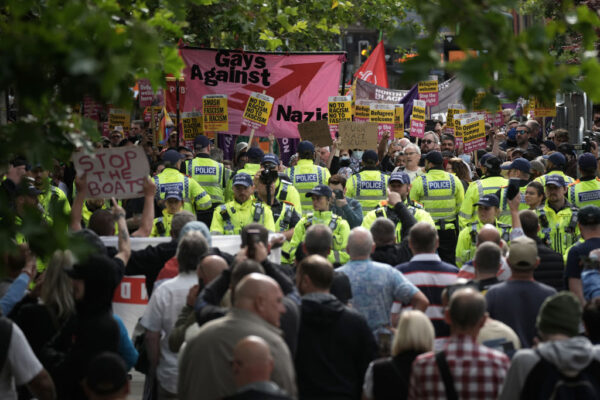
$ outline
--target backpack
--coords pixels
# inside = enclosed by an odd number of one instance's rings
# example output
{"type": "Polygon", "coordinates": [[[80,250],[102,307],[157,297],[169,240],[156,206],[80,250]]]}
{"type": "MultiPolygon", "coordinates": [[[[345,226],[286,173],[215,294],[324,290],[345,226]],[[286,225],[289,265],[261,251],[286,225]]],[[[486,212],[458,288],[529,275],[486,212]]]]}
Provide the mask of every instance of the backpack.
{"type": "Polygon", "coordinates": [[[575,400],[600,399],[600,362],[594,359],[588,366],[579,372],[579,374],[573,377],[569,377],[562,374],[556,366],[543,358],[536,348],[536,353],[540,358],[540,360],[529,373],[527,377],[521,393],[521,399],[564,399],[575,400]]]}

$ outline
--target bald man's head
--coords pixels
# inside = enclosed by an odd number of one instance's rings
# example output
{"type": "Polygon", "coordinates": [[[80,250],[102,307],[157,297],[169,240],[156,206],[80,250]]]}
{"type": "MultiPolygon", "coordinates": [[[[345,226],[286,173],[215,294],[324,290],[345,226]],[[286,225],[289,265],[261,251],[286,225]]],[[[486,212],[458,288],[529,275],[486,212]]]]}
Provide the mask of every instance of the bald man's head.
{"type": "Polygon", "coordinates": [[[477,247],[482,243],[487,242],[491,242],[495,243],[501,247],[501,239],[500,234],[497,228],[491,224],[487,224],[482,227],[477,236],[477,247]]]}
{"type": "Polygon", "coordinates": [[[205,286],[212,281],[221,274],[224,270],[228,269],[228,265],[225,259],[219,256],[215,255],[211,255],[204,258],[197,268],[197,273],[199,281],[202,281],[205,286]]]}
{"type": "Polygon", "coordinates": [[[283,304],[283,294],[277,282],[271,278],[265,275],[257,273],[251,273],[241,280],[235,289],[235,296],[234,307],[242,309],[255,313],[267,322],[277,327],[280,325],[280,317],[285,312],[285,308],[283,304]]]}
{"type": "Polygon", "coordinates": [[[360,260],[368,258],[372,252],[374,248],[374,244],[372,236],[369,230],[362,227],[357,227],[351,230],[348,240],[347,247],[347,251],[350,256],[352,260],[360,260]]]}
{"type": "Polygon", "coordinates": [[[450,325],[453,334],[462,333],[474,333],[476,336],[486,319],[486,302],[484,296],[478,291],[471,288],[464,288],[456,291],[451,296],[446,314],[446,320],[450,325]]]}
{"type": "Polygon", "coordinates": [[[238,388],[252,383],[269,381],[272,373],[274,363],[271,354],[270,349],[266,341],[260,337],[256,336],[247,336],[239,341],[236,345],[233,351],[233,360],[232,365],[235,382],[238,388]]]}

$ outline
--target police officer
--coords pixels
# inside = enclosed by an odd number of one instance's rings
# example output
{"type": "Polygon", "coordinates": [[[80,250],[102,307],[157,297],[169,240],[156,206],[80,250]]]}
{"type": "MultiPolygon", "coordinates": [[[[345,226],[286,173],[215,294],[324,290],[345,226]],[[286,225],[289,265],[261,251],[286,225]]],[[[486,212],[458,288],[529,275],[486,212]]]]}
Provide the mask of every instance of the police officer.
{"type": "Polygon", "coordinates": [[[290,167],[286,169],[286,173],[290,178],[293,185],[299,192],[301,201],[303,214],[306,215],[313,210],[313,203],[307,194],[317,185],[327,185],[330,177],[329,169],[314,165],[315,153],[315,149],[312,143],[308,141],[301,141],[298,146],[299,159],[296,166],[290,167]]]}
{"type": "Polygon", "coordinates": [[[460,227],[464,228],[469,224],[476,221],[475,205],[484,194],[494,194],[508,183],[507,179],[501,176],[501,160],[492,154],[488,153],[481,158],[480,165],[483,175],[482,179],[477,180],[470,185],[466,192],[459,214],[459,219],[460,227]]]}
{"type": "Polygon", "coordinates": [[[425,164],[426,174],[417,178],[413,181],[410,196],[411,200],[423,204],[425,210],[429,212],[435,223],[438,233],[440,243],[438,252],[443,261],[453,264],[455,263],[455,249],[457,237],[457,216],[464,198],[464,192],[463,185],[457,177],[443,170],[443,157],[439,151],[429,151],[425,157],[425,164]]]}
{"type": "Polygon", "coordinates": [[[326,184],[316,186],[307,193],[308,197],[312,202],[312,207],[314,211],[309,213],[301,219],[295,227],[291,242],[291,259],[295,259],[295,252],[299,245],[303,242],[307,229],[314,224],[320,224],[328,226],[331,230],[333,234],[333,241],[328,259],[334,264],[344,264],[350,259],[348,254],[345,251],[350,231],[348,222],[341,217],[336,215],[329,210],[332,199],[332,191],[326,184]]]}
{"type": "Polygon", "coordinates": [[[579,157],[578,164],[581,178],[569,185],[568,194],[568,198],[569,202],[579,208],[590,205],[600,206],[600,179],[596,177],[597,163],[596,157],[591,153],[584,153],[579,157]]]}
{"type": "Polygon", "coordinates": [[[414,218],[415,222],[425,222],[435,226],[434,221],[428,212],[422,206],[408,198],[411,189],[410,176],[404,172],[393,172],[390,177],[388,184],[389,188],[388,199],[379,203],[375,209],[367,214],[364,218],[362,226],[367,229],[370,229],[373,223],[377,218],[382,217],[390,219],[396,226],[396,242],[400,243],[412,225],[408,226],[402,220],[408,221],[411,220],[404,215],[404,207],[414,218]]]}
{"type": "Polygon", "coordinates": [[[156,187],[156,196],[157,200],[163,200],[167,191],[177,191],[181,192],[184,200],[184,209],[191,212],[197,212],[203,210],[208,210],[213,205],[210,196],[197,182],[179,171],[184,156],[175,150],[169,149],[164,153],[162,157],[165,167],[161,173],[154,176],[154,180],[156,187]]]}
{"type": "Polygon", "coordinates": [[[51,180],[49,176],[49,171],[38,165],[30,171],[30,175],[33,180],[34,185],[41,193],[38,199],[46,214],[49,215],[52,207],[61,207],[54,211],[61,210],[63,214],[67,216],[70,215],[71,209],[70,204],[66,195],[63,190],[55,186],[51,185],[51,180]]]}
{"type": "MultiPolygon", "coordinates": [[[[509,164],[502,167],[503,170],[508,170],[508,176],[510,180],[519,180],[519,194],[521,198],[519,208],[519,210],[524,210],[529,208],[525,200],[525,195],[530,178],[531,164],[527,159],[519,157],[515,159],[509,164]]],[[[507,194],[508,192],[508,185],[501,188],[499,197],[500,201],[500,216],[499,218],[502,223],[510,225],[512,222],[507,194]]]]}
{"type": "Polygon", "coordinates": [[[150,237],[170,237],[172,219],[175,214],[182,210],[184,204],[181,192],[177,191],[167,191],[165,194],[165,207],[162,212],[162,216],[154,219],[151,234],[150,232],[150,237]]]}
{"type": "Polygon", "coordinates": [[[214,209],[225,202],[224,195],[224,189],[227,183],[224,165],[210,158],[211,144],[211,140],[202,134],[194,139],[194,148],[196,156],[194,159],[186,161],[185,170],[188,176],[195,180],[210,196],[212,204],[210,208],[202,211],[198,213],[198,219],[203,222],[209,227],[214,209]]]}
{"type": "Polygon", "coordinates": [[[555,152],[548,156],[544,156],[545,159],[547,159],[547,163],[546,174],[535,179],[539,182],[544,186],[546,186],[545,182],[547,177],[551,175],[558,175],[562,177],[567,184],[573,183],[575,179],[565,174],[565,170],[567,162],[565,156],[559,152],[555,152]]]}
{"type": "Polygon", "coordinates": [[[361,204],[364,215],[376,208],[380,201],[385,200],[387,196],[387,184],[388,176],[384,174],[377,168],[378,162],[378,158],[377,153],[373,150],[366,150],[362,156],[362,170],[351,177],[346,184],[346,195],[351,198],[358,200],[361,204]]]}
{"type": "Polygon", "coordinates": [[[477,208],[477,216],[476,221],[471,222],[468,226],[462,229],[459,234],[456,249],[456,265],[460,268],[474,257],[477,241],[477,235],[483,226],[489,224],[495,226],[498,230],[502,239],[508,243],[510,239],[510,233],[511,225],[503,224],[498,221],[498,217],[500,212],[499,207],[500,202],[498,197],[494,194],[487,194],[482,196],[475,205],[477,208]]]}
{"type": "Polygon", "coordinates": [[[237,170],[231,177],[228,183],[227,192],[227,201],[230,201],[233,195],[232,188],[233,177],[238,173],[245,173],[253,177],[260,168],[261,161],[264,156],[264,152],[258,147],[253,147],[248,149],[246,154],[247,160],[242,168],[237,170]]]}
{"type": "Polygon", "coordinates": [[[579,230],[577,226],[577,219],[578,209],[567,201],[565,197],[567,190],[567,185],[563,177],[558,174],[546,175],[545,184],[546,201],[544,207],[537,210],[541,229],[539,233],[541,239],[550,247],[560,254],[564,254],[569,247],[576,243],[579,237],[579,230]]]}
{"type": "Polygon", "coordinates": [[[275,231],[280,233],[283,237],[270,243],[282,246],[281,264],[291,264],[293,263],[290,257],[291,246],[290,241],[294,232],[294,228],[301,218],[301,214],[297,212],[293,204],[284,200],[282,201],[275,195],[276,191],[275,174],[271,176],[266,172],[267,170],[261,169],[256,174],[254,178],[255,192],[255,198],[270,207],[273,215],[275,231]]]}
{"type": "MultiPolygon", "coordinates": [[[[277,176],[275,183],[275,195],[279,202],[287,202],[292,204],[300,216],[302,214],[302,206],[299,192],[292,184],[284,173],[282,173],[277,176]]],[[[268,169],[274,171],[278,171],[279,161],[277,155],[269,153],[264,155],[260,165],[262,169],[268,169]]]]}
{"type": "Polygon", "coordinates": [[[251,223],[261,223],[268,231],[275,231],[273,216],[271,209],[263,203],[253,198],[254,190],[253,178],[249,175],[245,173],[237,173],[233,180],[233,200],[217,207],[214,211],[210,229],[211,233],[216,234],[235,235],[240,234],[243,227],[251,223]]]}

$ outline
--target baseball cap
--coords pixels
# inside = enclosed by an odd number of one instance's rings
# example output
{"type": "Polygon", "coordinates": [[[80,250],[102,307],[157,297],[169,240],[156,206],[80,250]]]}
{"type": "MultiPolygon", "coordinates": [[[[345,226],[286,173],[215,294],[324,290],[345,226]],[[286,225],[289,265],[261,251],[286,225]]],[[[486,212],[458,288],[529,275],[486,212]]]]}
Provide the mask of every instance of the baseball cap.
{"type": "MultiPolygon", "coordinates": [[[[484,153],[484,154],[479,157],[479,154],[478,155],[480,164],[483,165],[490,157],[494,157],[493,153],[485,152],[484,153]]],[[[477,151],[479,152],[479,150],[477,151]]]]}
{"type": "Polygon", "coordinates": [[[87,368],[86,381],[87,386],[95,395],[105,396],[113,394],[125,387],[128,379],[127,371],[124,361],[115,353],[107,352],[103,352],[92,359],[87,368]]]}
{"type": "Polygon", "coordinates": [[[440,151],[429,151],[425,156],[425,160],[437,165],[441,165],[443,162],[443,157],[440,151]]]}
{"type": "Polygon", "coordinates": [[[262,160],[264,153],[260,148],[256,147],[253,147],[247,150],[247,155],[249,159],[254,160],[262,160]]]}
{"type": "Polygon", "coordinates": [[[554,142],[550,140],[546,140],[542,142],[549,150],[554,151],[556,150],[556,146],[554,142]]]}
{"type": "Polygon", "coordinates": [[[531,162],[530,160],[531,169],[532,171],[536,171],[542,173],[542,175],[545,171],[545,167],[544,164],[540,161],[536,160],[532,160],[531,162]]]}
{"type": "Polygon", "coordinates": [[[591,153],[584,153],[579,157],[578,162],[578,164],[580,168],[585,169],[596,169],[597,167],[597,161],[595,156],[591,153]]]}
{"type": "Polygon", "coordinates": [[[481,165],[487,168],[493,169],[497,169],[501,167],[502,162],[499,158],[493,155],[491,155],[481,162],[481,165]]]}
{"type": "Polygon", "coordinates": [[[592,225],[596,225],[600,224],[600,207],[592,205],[587,206],[583,207],[579,210],[577,217],[578,221],[581,225],[587,226],[592,225]]]}
{"type": "Polygon", "coordinates": [[[316,186],[306,194],[306,197],[311,197],[314,195],[320,196],[324,196],[328,198],[332,198],[332,190],[326,185],[322,185],[322,184],[316,186]]]}
{"type": "Polygon", "coordinates": [[[253,185],[253,181],[251,176],[245,173],[240,173],[236,174],[233,180],[233,186],[237,185],[241,185],[247,187],[249,187],[253,185]]]}
{"type": "Polygon", "coordinates": [[[41,195],[42,191],[36,188],[33,182],[33,178],[25,176],[17,186],[17,195],[36,196],[41,195]]]}
{"type": "Polygon", "coordinates": [[[279,160],[277,156],[277,155],[270,153],[269,154],[265,154],[262,159],[261,164],[274,164],[275,166],[279,165],[279,160]]]}
{"type": "Polygon", "coordinates": [[[194,140],[194,147],[197,148],[203,148],[208,147],[211,143],[210,139],[207,137],[203,135],[198,135],[194,140]]]}
{"type": "Polygon", "coordinates": [[[501,167],[501,169],[506,170],[516,169],[526,173],[530,173],[531,167],[531,165],[529,161],[524,158],[519,157],[515,159],[509,164],[501,167]]]}
{"type": "Polygon", "coordinates": [[[579,326],[582,316],[582,308],[580,302],[574,294],[568,291],[562,291],[549,297],[545,300],[540,308],[536,322],[536,326],[539,331],[545,334],[563,334],[572,337],[578,335],[579,331],[579,326]]]}
{"type": "Polygon", "coordinates": [[[393,172],[390,177],[388,181],[388,182],[397,181],[401,182],[403,184],[410,184],[410,176],[405,172],[393,172]]]}
{"type": "Polygon", "coordinates": [[[481,196],[479,200],[475,205],[479,206],[492,207],[499,207],[500,201],[499,203],[499,198],[494,194],[487,194],[482,196],[481,196]]]}
{"type": "Polygon", "coordinates": [[[378,161],[378,157],[376,152],[373,150],[368,150],[364,152],[362,156],[362,160],[363,162],[368,161],[378,161]]]}
{"type": "Polygon", "coordinates": [[[165,195],[165,199],[175,198],[176,199],[180,201],[184,200],[183,199],[181,192],[176,190],[169,190],[171,191],[166,191],[165,195]]]}
{"type": "Polygon", "coordinates": [[[567,185],[564,180],[564,179],[561,175],[551,174],[552,175],[547,175],[546,178],[545,184],[546,186],[550,185],[562,187],[568,186],[567,185]]]}
{"type": "Polygon", "coordinates": [[[313,152],[315,151],[314,145],[309,141],[303,141],[299,143],[297,150],[298,153],[313,152]]]}
{"type": "Polygon", "coordinates": [[[171,162],[169,163],[174,164],[178,161],[186,157],[177,151],[173,149],[169,149],[163,154],[162,159],[164,161],[171,162]]]}
{"type": "Polygon", "coordinates": [[[536,265],[538,254],[536,242],[532,239],[526,236],[521,236],[510,241],[508,257],[507,260],[512,268],[517,269],[530,270],[536,265]]]}
{"type": "Polygon", "coordinates": [[[566,160],[563,154],[559,152],[552,153],[554,154],[544,156],[545,159],[547,159],[555,165],[559,166],[564,165],[566,164],[566,160]]]}

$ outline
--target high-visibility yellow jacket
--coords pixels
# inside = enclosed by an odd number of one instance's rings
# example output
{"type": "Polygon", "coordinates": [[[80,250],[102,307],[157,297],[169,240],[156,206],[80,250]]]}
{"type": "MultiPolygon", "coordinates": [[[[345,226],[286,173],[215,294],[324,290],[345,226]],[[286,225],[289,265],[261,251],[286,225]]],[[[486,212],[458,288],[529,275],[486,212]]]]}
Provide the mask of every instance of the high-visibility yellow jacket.
{"type": "Polygon", "coordinates": [[[184,200],[184,209],[193,212],[201,210],[207,210],[213,205],[209,194],[194,180],[173,168],[166,168],[159,174],[154,176],[154,181],[156,185],[156,199],[164,199],[166,191],[176,191],[181,192],[184,200]]]}
{"type": "Polygon", "coordinates": [[[466,192],[459,213],[459,221],[461,229],[466,227],[469,224],[477,220],[475,205],[483,195],[490,194],[494,194],[499,191],[502,187],[507,186],[508,180],[501,176],[493,176],[478,180],[471,183],[466,192]]]}
{"type": "Polygon", "coordinates": [[[600,179],[595,177],[587,180],[576,180],[574,183],[570,184],[567,193],[569,202],[579,208],[589,205],[594,205],[600,207],[600,179]]]}
{"type": "Polygon", "coordinates": [[[579,240],[580,233],[577,224],[577,217],[578,209],[574,206],[566,202],[562,209],[557,212],[552,209],[546,200],[544,207],[538,208],[537,212],[540,226],[539,237],[550,247],[560,254],[563,254],[570,247],[579,240]]]}
{"type": "MultiPolygon", "coordinates": [[[[474,258],[476,247],[476,239],[478,233],[484,224],[483,225],[478,217],[477,220],[461,230],[458,237],[455,255],[456,255],[456,265],[460,268],[466,263],[474,258]]],[[[511,225],[504,224],[496,221],[495,225],[499,232],[502,239],[509,243],[510,237],[511,225]]]]}
{"type": "Polygon", "coordinates": [[[293,186],[299,191],[302,206],[302,210],[304,215],[313,210],[311,199],[305,195],[316,186],[320,184],[327,185],[330,177],[330,173],[328,169],[314,165],[313,160],[304,159],[300,159],[295,167],[287,168],[286,173],[291,179],[293,186]]]}
{"type": "Polygon", "coordinates": [[[263,225],[268,230],[274,232],[275,228],[271,209],[263,203],[251,197],[245,202],[241,204],[234,200],[219,206],[214,211],[210,229],[211,233],[217,234],[234,235],[240,234],[243,227],[251,223],[258,223],[263,225]]]}
{"type": "MultiPolygon", "coordinates": [[[[402,222],[396,217],[395,213],[387,203],[387,201],[382,201],[375,209],[367,214],[362,221],[362,227],[369,230],[377,218],[383,217],[392,220],[396,226],[395,233],[396,231],[396,242],[399,243],[403,240],[401,233],[402,229],[402,222]]],[[[423,209],[422,205],[412,202],[406,202],[406,206],[415,218],[417,222],[425,222],[435,226],[435,224],[429,213],[423,209]]]]}
{"type": "Polygon", "coordinates": [[[351,176],[346,185],[346,196],[358,200],[361,204],[364,215],[373,210],[378,206],[379,202],[387,198],[387,185],[389,177],[378,170],[364,170],[351,176]]]}
{"type": "Polygon", "coordinates": [[[174,214],[168,213],[167,209],[163,209],[162,216],[154,219],[150,237],[169,237],[171,228],[172,221],[174,214]]]}
{"type": "Polygon", "coordinates": [[[225,179],[225,169],[223,164],[211,159],[207,154],[201,153],[195,158],[186,162],[186,174],[196,181],[210,196],[213,205],[221,204],[225,202],[224,192],[224,188],[228,182],[225,179]]]}

